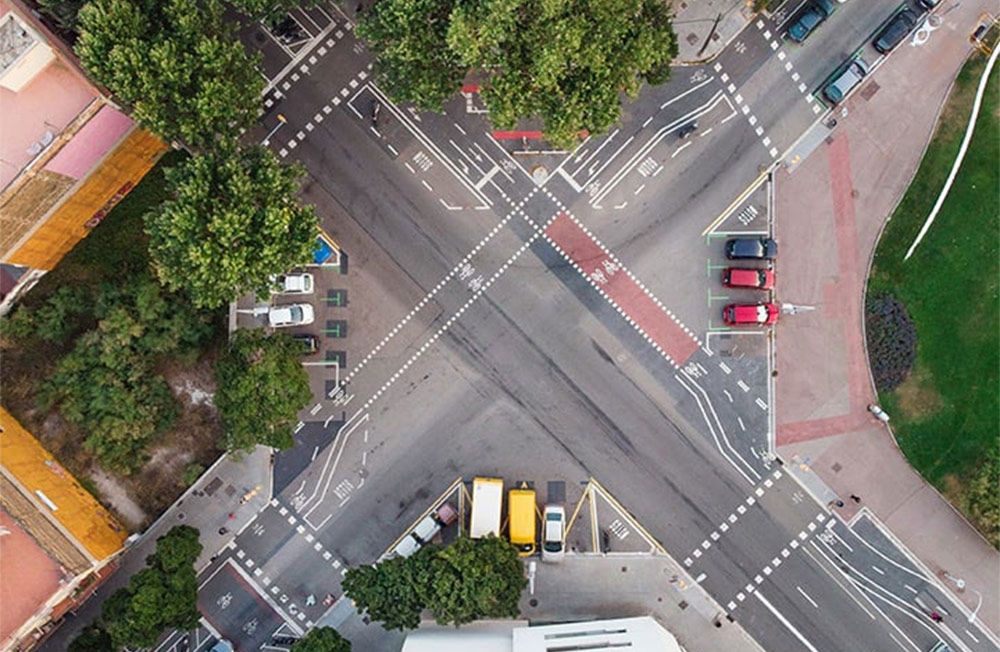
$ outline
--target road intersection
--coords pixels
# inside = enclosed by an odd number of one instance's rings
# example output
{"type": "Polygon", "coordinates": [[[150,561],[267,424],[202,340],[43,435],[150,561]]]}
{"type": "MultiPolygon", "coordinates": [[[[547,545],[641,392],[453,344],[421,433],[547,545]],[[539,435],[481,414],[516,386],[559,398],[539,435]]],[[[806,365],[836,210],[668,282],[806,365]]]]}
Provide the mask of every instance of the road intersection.
{"type": "MultiPolygon", "coordinates": [[[[538,151],[535,143],[494,137],[472,87],[447,104],[442,114],[421,114],[393,104],[373,81],[369,55],[353,35],[351,20],[331,5],[295,14],[307,38],[289,45],[255,24],[242,37],[263,52],[268,83],[260,136],[271,130],[279,112],[288,120],[269,143],[282,159],[302,161],[311,175],[305,191],[346,253],[359,258],[374,246],[391,260],[393,277],[383,288],[394,299],[336,368],[336,382],[304,411],[295,437],[311,444],[280,455],[307,457],[275,485],[275,496],[202,571],[199,605],[209,629],[252,651],[331,617],[314,596],[340,595],[339,582],[348,565],[371,563],[455,476],[486,475],[577,482],[598,478],[687,572],[691,591],[702,591],[767,650],[927,650],[940,639],[959,650],[998,650],[996,637],[978,624],[963,625],[963,609],[866,511],[846,524],[774,454],[772,341],[767,331],[725,329],[717,315],[723,300],[757,300],[752,291],[724,289],[718,283],[722,239],[734,234],[769,234],[773,217],[773,167],[814,125],[832,118],[816,94],[823,82],[894,9],[894,1],[849,2],[802,47],[781,40],[783,15],[754,22],[711,64],[678,68],[669,84],[644,90],[609,134],[590,137],[572,152],[538,151]],[[361,229],[346,231],[330,216],[346,212],[361,229]],[[697,119],[696,135],[680,140],[677,129],[697,119]],[[926,618],[931,609],[951,616],[943,627],[926,618]]],[[[158,649],[177,649],[183,633],[174,633],[158,649]]],[[[355,615],[347,626],[365,628],[355,615]]]]}

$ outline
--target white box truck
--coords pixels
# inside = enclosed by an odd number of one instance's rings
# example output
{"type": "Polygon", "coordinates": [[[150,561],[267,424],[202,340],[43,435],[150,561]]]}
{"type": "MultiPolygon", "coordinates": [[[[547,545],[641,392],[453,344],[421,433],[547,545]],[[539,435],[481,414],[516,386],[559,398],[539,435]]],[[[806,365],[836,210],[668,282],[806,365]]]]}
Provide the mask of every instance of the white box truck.
{"type": "Polygon", "coordinates": [[[492,533],[495,537],[500,535],[502,503],[503,497],[503,479],[476,477],[473,482],[472,508],[469,532],[470,538],[480,538],[492,533]]]}

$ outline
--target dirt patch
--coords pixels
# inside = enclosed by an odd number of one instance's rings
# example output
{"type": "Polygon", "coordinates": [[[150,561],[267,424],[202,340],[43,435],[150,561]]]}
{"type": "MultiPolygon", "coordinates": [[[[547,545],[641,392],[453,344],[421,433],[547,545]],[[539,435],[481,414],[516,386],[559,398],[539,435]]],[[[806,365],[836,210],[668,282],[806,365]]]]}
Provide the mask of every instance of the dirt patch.
{"type": "Polygon", "coordinates": [[[905,381],[894,390],[899,406],[911,421],[918,422],[930,418],[942,408],[942,399],[934,385],[926,369],[919,364],[910,374],[905,381]]]}
{"type": "Polygon", "coordinates": [[[147,521],[147,514],[130,496],[127,488],[115,478],[111,476],[96,466],[91,471],[90,476],[99,491],[102,504],[111,507],[117,516],[130,531],[136,531],[147,521]]]}
{"type": "Polygon", "coordinates": [[[944,477],[941,487],[942,492],[951,504],[956,505],[962,505],[964,494],[964,489],[962,481],[956,475],[950,474],[944,477]]]}

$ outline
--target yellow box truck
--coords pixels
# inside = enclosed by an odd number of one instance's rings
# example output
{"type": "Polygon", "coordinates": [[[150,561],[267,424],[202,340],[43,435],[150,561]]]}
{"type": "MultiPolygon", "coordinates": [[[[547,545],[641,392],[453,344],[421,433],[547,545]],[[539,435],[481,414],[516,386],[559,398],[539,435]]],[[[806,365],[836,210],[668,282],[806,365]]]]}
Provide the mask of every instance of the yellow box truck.
{"type": "Polygon", "coordinates": [[[534,554],[536,547],[536,499],[534,490],[522,488],[509,490],[508,498],[509,520],[509,540],[518,550],[519,556],[528,556],[534,554]]]}

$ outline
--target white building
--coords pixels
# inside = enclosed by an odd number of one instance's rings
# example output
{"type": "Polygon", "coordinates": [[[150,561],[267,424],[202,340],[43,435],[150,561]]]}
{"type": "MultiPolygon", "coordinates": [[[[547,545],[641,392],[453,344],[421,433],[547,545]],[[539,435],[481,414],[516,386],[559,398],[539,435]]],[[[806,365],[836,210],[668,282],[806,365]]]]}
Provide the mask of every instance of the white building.
{"type": "Polygon", "coordinates": [[[675,638],[651,617],[630,618],[531,626],[525,621],[481,621],[464,626],[460,629],[427,624],[408,634],[401,652],[540,652],[565,651],[598,652],[604,651],[619,652],[626,649],[630,652],[683,652],[675,638]]]}

